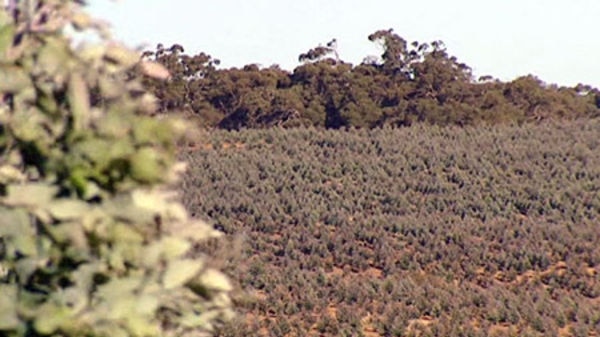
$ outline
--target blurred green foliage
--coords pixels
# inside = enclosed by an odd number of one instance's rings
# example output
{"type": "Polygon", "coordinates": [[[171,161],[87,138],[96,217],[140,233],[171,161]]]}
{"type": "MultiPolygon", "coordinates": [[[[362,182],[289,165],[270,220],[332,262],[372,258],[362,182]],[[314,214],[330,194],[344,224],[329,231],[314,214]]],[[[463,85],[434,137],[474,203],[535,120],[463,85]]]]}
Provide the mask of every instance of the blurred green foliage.
{"type": "Polygon", "coordinates": [[[197,246],[209,238],[221,235],[210,226],[189,216],[170,187],[178,178],[185,165],[176,161],[175,141],[183,135],[186,125],[183,121],[172,118],[160,120],[151,117],[155,109],[155,97],[144,91],[140,82],[127,74],[137,67],[147,76],[158,79],[168,77],[168,71],[161,65],[140,60],[139,54],[111,41],[105,27],[88,16],[77,1],[41,0],[10,2],[14,7],[1,8],[0,14],[0,336],[179,336],[209,333],[219,321],[231,318],[230,282],[197,246]],[[64,32],[67,27],[99,34],[103,37],[101,44],[74,47],[64,32]]]}

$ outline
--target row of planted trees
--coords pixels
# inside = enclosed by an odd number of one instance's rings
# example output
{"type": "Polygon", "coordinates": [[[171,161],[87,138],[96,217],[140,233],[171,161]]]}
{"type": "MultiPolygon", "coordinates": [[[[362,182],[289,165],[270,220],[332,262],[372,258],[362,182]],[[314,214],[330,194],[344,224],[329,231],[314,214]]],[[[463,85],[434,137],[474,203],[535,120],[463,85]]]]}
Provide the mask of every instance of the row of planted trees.
{"type": "Polygon", "coordinates": [[[298,57],[303,64],[289,72],[276,66],[262,68],[257,65],[247,65],[241,68],[219,69],[219,60],[205,53],[188,56],[181,45],[176,44],[168,48],[158,44],[156,51],[145,51],[144,57],[165,65],[173,74],[168,82],[147,79],[146,84],[160,100],[160,111],[184,110],[198,118],[199,123],[206,126],[230,129],[265,127],[280,125],[288,127],[307,125],[330,128],[349,127],[407,126],[420,122],[442,125],[469,125],[481,123],[524,122],[553,118],[595,117],[600,115],[600,90],[589,86],[563,87],[547,84],[532,75],[524,76],[509,82],[502,82],[487,75],[475,80],[470,67],[449,54],[441,40],[430,43],[408,42],[391,30],[380,30],[370,35],[369,40],[380,44],[383,50],[380,58],[367,57],[362,63],[355,65],[340,60],[333,42],[314,48],[298,57]]]}
{"type": "Polygon", "coordinates": [[[182,183],[186,204],[193,213],[213,219],[226,232],[245,236],[244,263],[233,264],[230,273],[254,299],[239,302],[248,319],[222,336],[506,336],[556,336],[563,333],[581,337],[600,329],[600,232],[597,225],[600,212],[600,155],[598,138],[600,119],[534,125],[467,128],[416,125],[409,128],[340,131],[311,128],[246,130],[232,132],[220,130],[210,132],[210,146],[202,146],[184,155],[192,170],[182,183]],[[424,317],[426,325],[417,326],[415,322],[424,317]]]}

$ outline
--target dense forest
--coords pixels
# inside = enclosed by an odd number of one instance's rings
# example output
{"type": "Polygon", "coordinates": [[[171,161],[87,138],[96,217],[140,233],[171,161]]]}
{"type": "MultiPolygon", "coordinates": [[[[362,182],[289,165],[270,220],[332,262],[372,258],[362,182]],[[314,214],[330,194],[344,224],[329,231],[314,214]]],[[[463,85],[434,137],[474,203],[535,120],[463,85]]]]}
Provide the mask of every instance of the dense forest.
{"type": "Polygon", "coordinates": [[[240,319],[223,330],[218,336],[369,336],[530,336],[591,337],[600,331],[600,237],[598,228],[600,209],[600,120],[581,120],[507,126],[447,127],[416,125],[409,128],[334,130],[306,128],[229,131],[220,130],[204,131],[204,142],[180,154],[192,167],[181,185],[186,206],[197,217],[208,220],[226,232],[232,243],[214,247],[241,289],[236,297],[240,319]]]}
{"type": "Polygon", "coordinates": [[[335,39],[299,55],[299,61],[304,63],[290,72],[275,66],[263,68],[253,64],[239,68],[219,69],[219,60],[206,53],[187,55],[182,45],[176,44],[168,48],[159,44],[155,50],[143,52],[143,58],[158,61],[170,70],[171,78],[167,81],[145,78],[145,84],[159,99],[159,112],[184,111],[200,125],[227,129],[310,126],[325,128],[407,126],[420,122],[438,125],[465,125],[537,122],[548,119],[569,119],[600,116],[600,90],[584,84],[569,87],[547,84],[531,74],[506,83],[487,75],[475,79],[469,66],[450,55],[442,41],[434,41],[430,43],[409,42],[391,30],[380,30],[368,36],[369,40],[380,45],[383,52],[379,58],[367,57],[357,66],[339,59],[335,39]]]}

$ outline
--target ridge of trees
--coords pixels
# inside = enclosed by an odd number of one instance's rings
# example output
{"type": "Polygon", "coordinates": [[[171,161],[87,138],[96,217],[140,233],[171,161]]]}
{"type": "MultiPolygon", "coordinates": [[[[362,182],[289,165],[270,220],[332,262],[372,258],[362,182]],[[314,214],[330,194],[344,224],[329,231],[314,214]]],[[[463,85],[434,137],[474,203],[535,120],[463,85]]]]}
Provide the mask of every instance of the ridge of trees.
{"type": "Polygon", "coordinates": [[[309,126],[332,128],[354,127],[369,128],[384,126],[408,126],[420,122],[441,125],[471,125],[483,123],[519,123],[534,122],[546,119],[592,117],[600,116],[600,90],[583,84],[572,87],[549,85],[533,75],[523,76],[507,83],[486,75],[475,80],[470,67],[449,54],[442,40],[429,43],[409,42],[390,29],[378,31],[368,36],[369,40],[379,44],[383,51],[379,58],[367,57],[358,66],[342,61],[337,54],[335,39],[323,46],[318,46],[299,56],[300,65],[291,72],[274,65],[267,68],[252,64],[239,68],[219,69],[219,60],[205,53],[189,56],[178,43],[168,48],[159,44],[155,51],[144,51],[143,58],[159,62],[168,68],[172,75],[169,81],[159,81],[149,78],[144,79],[146,87],[158,97],[161,114],[180,109],[195,117],[200,125],[228,129],[309,126]]]}

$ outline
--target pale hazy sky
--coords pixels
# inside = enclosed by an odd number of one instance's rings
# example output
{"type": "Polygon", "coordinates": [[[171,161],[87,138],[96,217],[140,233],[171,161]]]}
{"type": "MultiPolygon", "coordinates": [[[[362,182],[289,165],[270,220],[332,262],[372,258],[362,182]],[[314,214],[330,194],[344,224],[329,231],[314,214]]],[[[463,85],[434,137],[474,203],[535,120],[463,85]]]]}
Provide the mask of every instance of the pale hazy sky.
{"type": "Polygon", "coordinates": [[[444,41],[450,54],[472,67],[476,76],[489,74],[502,80],[510,80],[521,75],[533,74],[548,83],[571,85],[582,83],[600,87],[600,0],[339,0],[125,0],[114,2],[106,0],[90,0],[89,10],[96,16],[112,23],[115,37],[134,47],[145,43],[152,51],[159,41],[168,47],[175,43],[181,44],[189,55],[203,51],[221,60],[224,67],[240,67],[254,62],[266,66],[277,64],[288,71],[298,65],[298,55],[319,44],[324,44],[337,37],[340,58],[357,65],[365,56],[382,54],[377,45],[368,41],[367,36],[377,30],[393,28],[395,32],[409,41],[429,42],[438,39],[444,41]]]}

